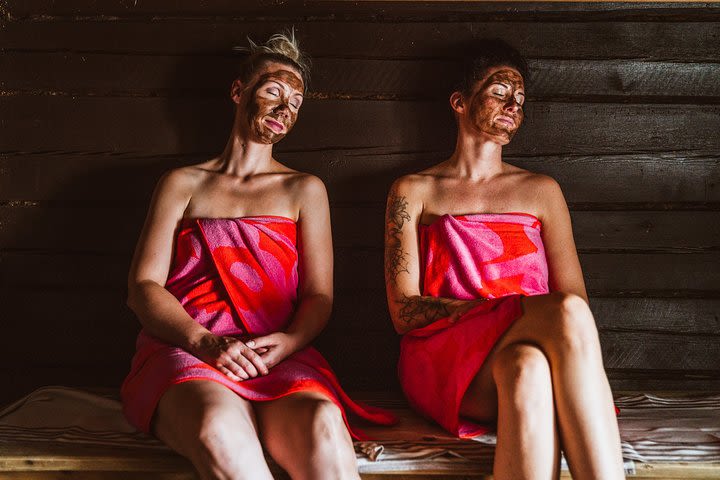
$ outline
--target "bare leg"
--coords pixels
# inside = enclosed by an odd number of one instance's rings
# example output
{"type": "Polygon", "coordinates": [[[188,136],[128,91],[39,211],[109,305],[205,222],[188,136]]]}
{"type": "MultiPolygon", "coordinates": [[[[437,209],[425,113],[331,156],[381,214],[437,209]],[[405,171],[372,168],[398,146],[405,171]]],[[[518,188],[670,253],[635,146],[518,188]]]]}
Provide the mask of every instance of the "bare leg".
{"type": "Polygon", "coordinates": [[[311,392],[300,392],[272,401],[255,403],[260,433],[264,444],[276,462],[286,470],[293,479],[359,479],[358,468],[351,438],[344,422],[339,408],[322,394],[311,392]]]}
{"type": "Polygon", "coordinates": [[[476,402],[485,404],[483,414],[491,414],[497,407],[497,395],[494,391],[493,365],[499,353],[507,346],[514,343],[530,343],[539,347],[548,359],[551,371],[554,397],[561,440],[573,477],[579,480],[588,479],[611,479],[624,478],[618,426],[612,403],[612,396],[602,363],[599,341],[592,315],[585,301],[578,296],[555,292],[551,294],[522,298],[524,313],[508,330],[495,347],[474,381],[476,402]]]}
{"type": "Polygon", "coordinates": [[[490,420],[497,417],[498,427],[494,466],[494,479],[559,479],[559,442],[554,410],[552,385],[550,367],[544,353],[535,346],[521,343],[513,343],[494,353],[492,367],[484,371],[491,377],[482,382],[478,375],[468,390],[461,406],[461,415],[480,420],[490,420]],[[490,395],[491,401],[482,400],[490,395]]]}
{"type": "Polygon", "coordinates": [[[203,480],[218,479],[272,479],[260,445],[251,404],[227,388],[212,381],[194,380],[175,385],[164,394],[159,403],[154,421],[153,430],[157,437],[192,462],[203,480]]]}

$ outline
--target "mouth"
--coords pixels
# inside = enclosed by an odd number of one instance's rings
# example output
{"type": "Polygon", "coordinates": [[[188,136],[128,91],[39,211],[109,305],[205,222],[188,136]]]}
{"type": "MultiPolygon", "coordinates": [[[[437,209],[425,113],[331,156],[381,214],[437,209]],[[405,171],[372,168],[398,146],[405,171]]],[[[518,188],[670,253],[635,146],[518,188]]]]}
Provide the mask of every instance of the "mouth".
{"type": "Polygon", "coordinates": [[[496,121],[501,123],[511,128],[515,126],[515,122],[512,118],[505,116],[500,116],[496,117],[496,121]]]}
{"type": "Polygon", "coordinates": [[[283,124],[270,118],[265,118],[264,122],[273,132],[277,134],[282,133],[286,130],[283,124]]]}

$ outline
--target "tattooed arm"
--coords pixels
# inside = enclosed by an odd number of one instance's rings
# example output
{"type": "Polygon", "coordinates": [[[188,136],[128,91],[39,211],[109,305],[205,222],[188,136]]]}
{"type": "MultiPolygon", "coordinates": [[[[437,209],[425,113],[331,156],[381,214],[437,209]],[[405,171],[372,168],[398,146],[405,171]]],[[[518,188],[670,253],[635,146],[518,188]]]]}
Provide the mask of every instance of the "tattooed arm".
{"type": "Polygon", "coordinates": [[[392,186],[387,201],[385,235],[385,278],[388,304],[394,326],[398,333],[403,334],[411,330],[423,327],[445,317],[451,317],[451,321],[456,320],[460,315],[476,305],[480,301],[469,301],[420,295],[420,264],[417,232],[423,205],[420,199],[424,197],[422,193],[422,182],[415,174],[398,179],[392,186]]]}

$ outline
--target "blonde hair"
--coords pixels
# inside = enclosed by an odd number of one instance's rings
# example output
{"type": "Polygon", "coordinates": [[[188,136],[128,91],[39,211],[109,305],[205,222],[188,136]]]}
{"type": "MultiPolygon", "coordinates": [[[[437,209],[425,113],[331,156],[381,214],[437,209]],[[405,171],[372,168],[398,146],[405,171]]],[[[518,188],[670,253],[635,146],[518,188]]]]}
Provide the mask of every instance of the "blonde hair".
{"type": "Polygon", "coordinates": [[[274,34],[263,44],[259,44],[247,37],[249,47],[234,47],[233,51],[245,53],[249,56],[241,63],[238,77],[244,82],[249,81],[253,74],[268,61],[284,63],[298,70],[302,77],[306,90],[309,82],[311,61],[308,56],[301,51],[294,28],[288,31],[274,34]]]}

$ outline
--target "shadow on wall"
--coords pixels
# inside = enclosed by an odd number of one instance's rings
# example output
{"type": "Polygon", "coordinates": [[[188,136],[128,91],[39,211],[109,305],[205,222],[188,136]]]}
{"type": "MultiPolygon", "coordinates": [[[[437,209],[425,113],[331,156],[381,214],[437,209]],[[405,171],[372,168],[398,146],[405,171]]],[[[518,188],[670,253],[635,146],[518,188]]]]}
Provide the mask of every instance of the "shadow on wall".
{"type": "MultiPolygon", "coordinates": [[[[117,106],[112,112],[96,111],[91,117],[116,116],[100,127],[100,138],[90,138],[86,148],[62,152],[39,153],[10,168],[23,180],[12,196],[26,200],[10,203],[2,226],[2,275],[7,294],[8,316],[23,319],[12,324],[3,336],[1,381],[12,386],[0,398],[0,403],[14,399],[41,385],[54,384],[118,387],[127,372],[140,325],[125,304],[127,271],[155,184],[165,170],[205,160],[223,149],[230,127],[231,109],[225,93],[233,79],[231,58],[220,56],[181,56],[166,80],[166,89],[141,91],[144,95],[102,98],[96,102],[98,109],[117,106]],[[147,132],[142,116],[167,119],[147,132]],[[32,347],[26,341],[16,342],[17,338],[32,339],[32,347]]],[[[79,99],[86,104],[94,105],[93,99],[79,99]]]]}

